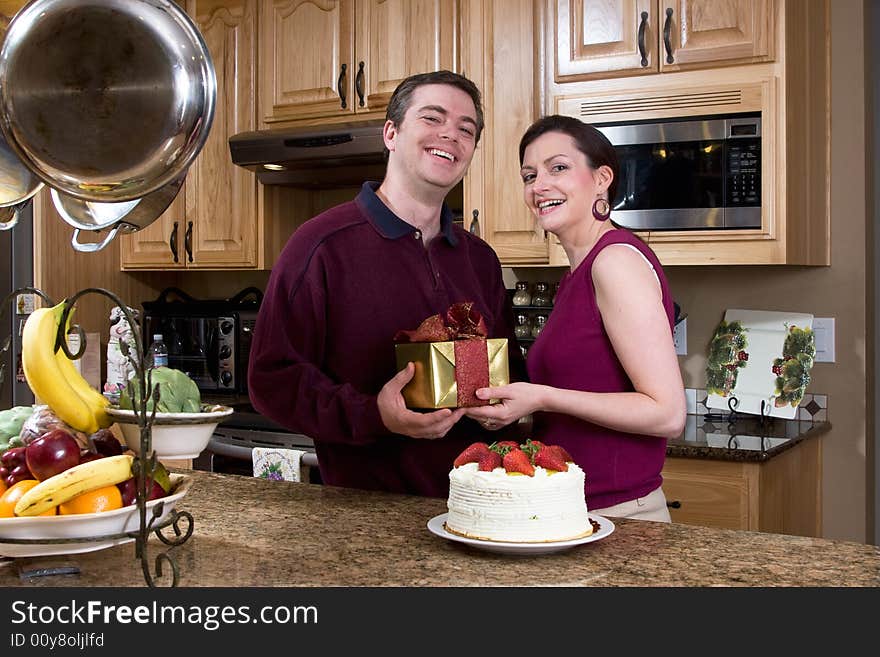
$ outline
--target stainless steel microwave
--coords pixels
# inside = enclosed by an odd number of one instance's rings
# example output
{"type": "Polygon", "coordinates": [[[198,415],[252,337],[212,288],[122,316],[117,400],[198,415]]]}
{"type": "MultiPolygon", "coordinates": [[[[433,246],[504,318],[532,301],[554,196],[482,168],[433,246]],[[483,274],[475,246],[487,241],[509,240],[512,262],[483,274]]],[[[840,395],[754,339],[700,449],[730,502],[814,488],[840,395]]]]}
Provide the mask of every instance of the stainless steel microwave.
{"type": "Polygon", "coordinates": [[[612,203],[612,221],[631,229],[657,231],[670,230],[761,228],[761,114],[738,114],[722,116],[595,125],[614,145],[619,158],[620,176],[616,196],[612,203]]]}

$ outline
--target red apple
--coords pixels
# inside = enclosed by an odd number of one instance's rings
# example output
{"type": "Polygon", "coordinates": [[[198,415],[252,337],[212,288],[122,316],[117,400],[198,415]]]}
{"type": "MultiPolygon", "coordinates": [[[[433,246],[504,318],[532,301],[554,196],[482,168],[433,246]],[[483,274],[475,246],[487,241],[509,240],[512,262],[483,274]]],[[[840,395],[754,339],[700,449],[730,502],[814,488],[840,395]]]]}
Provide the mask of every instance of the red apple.
{"type": "Polygon", "coordinates": [[[11,469],[25,460],[25,447],[16,447],[6,450],[0,457],[0,463],[7,468],[11,469]]]}
{"type": "Polygon", "coordinates": [[[6,479],[7,488],[21,481],[35,478],[31,473],[25,463],[21,463],[13,468],[8,475],[6,479]]]}
{"type": "Polygon", "coordinates": [[[80,463],[80,449],[78,444],[72,436],[63,430],[55,429],[41,436],[28,445],[25,453],[27,466],[36,479],[41,481],[58,474],[80,463]]]}
{"type": "Polygon", "coordinates": [[[22,480],[35,478],[31,473],[26,464],[24,447],[10,448],[0,456],[0,469],[4,483],[9,487],[22,480]]]}

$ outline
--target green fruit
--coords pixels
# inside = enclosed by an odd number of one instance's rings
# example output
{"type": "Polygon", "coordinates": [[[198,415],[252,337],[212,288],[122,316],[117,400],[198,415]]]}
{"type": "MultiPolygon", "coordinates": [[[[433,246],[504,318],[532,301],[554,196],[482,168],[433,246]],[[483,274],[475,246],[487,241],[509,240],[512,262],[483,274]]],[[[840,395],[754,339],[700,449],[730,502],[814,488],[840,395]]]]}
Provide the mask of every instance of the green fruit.
{"type": "Polygon", "coordinates": [[[156,464],[156,469],[154,475],[154,481],[160,485],[167,495],[171,491],[171,482],[169,472],[161,462],[157,461],[156,464]]]}

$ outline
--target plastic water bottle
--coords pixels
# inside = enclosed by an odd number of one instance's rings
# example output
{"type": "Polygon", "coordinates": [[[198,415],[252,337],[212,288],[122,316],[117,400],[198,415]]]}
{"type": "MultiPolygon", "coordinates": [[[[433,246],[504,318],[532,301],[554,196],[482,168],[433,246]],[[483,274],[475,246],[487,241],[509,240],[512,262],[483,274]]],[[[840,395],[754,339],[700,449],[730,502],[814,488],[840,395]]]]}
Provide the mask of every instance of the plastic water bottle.
{"type": "Polygon", "coordinates": [[[153,341],[148,350],[148,363],[151,368],[168,367],[168,351],[163,338],[163,334],[153,334],[153,341]]]}

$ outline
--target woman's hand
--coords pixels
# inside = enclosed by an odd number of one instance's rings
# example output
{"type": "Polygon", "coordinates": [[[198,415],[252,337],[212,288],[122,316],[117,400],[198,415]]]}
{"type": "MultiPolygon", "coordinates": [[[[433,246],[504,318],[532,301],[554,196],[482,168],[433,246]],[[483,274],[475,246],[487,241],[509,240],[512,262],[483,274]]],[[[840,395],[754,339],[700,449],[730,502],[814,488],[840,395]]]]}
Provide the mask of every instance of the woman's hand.
{"type": "Polygon", "coordinates": [[[501,399],[499,403],[483,406],[465,408],[466,415],[478,421],[487,429],[497,429],[517,421],[521,418],[541,408],[540,398],[544,387],[519,381],[508,385],[495,387],[481,388],[476,391],[476,396],[481,399],[501,399]]]}

